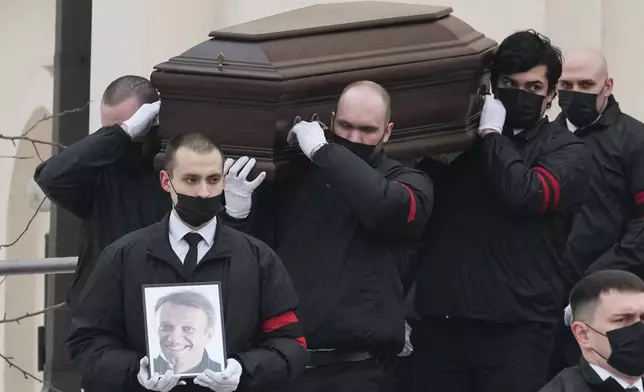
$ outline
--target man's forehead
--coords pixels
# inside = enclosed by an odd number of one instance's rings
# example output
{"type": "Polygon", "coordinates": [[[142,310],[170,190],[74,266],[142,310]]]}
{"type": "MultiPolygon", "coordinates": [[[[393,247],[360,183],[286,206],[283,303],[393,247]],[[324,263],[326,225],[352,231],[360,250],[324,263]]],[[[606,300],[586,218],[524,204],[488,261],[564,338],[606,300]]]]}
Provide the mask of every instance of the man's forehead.
{"type": "Polygon", "coordinates": [[[602,294],[598,306],[598,310],[606,315],[631,314],[635,314],[644,315],[644,293],[627,292],[623,292],[613,290],[602,294]]]}
{"type": "Polygon", "coordinates": [[[354,87],[346,92],[339,100],[338,105],[337,116],[345,119],[350,122],[370,122],[375,121],[384,122],[387,110],[386,104],[381,96],[370,88],[366,87],[354,87]]]}
{"type": "Polygon", "coordinates": [[[591,80],[604,79],[607,77],[607,69],[606,60],[600,52],[590,49],[581,49],[567,54],[564,61],[561,79],[572,80],[593,79],[591,80]]]}
{"type": "Polygon", "coordinates": [[[567,81],[593,80],[597,82],[602,82],[605,76],[600,67],[595,66],[591,64],[576,63],[574,64],[566,65],[564,66],[560,80],[567,81]]]}
{"type": "Polygon", "coordinates": [[[220,152],[215,149],[206,153],[199,153],[185,147],[180,147],[175,154],[175,170],[180,172],[191,173],[189,174],[209,175],[222,174],[223,169],[222,162],[223,157],[220,152]]]}
{"type": "Polygon", "coordinates": [[[196,314],[201,314],[206,315],[205,311],[196,307],[177,304],[166,302],[159,309],[159,315],[180,315],[184,316],[188,315],[192,316],[196,314]]]}
{"type": "Polygon", "coordinates": [[[506,78],[511,79],[517,82],[522,83],[538,82],[547,83],[547,67],[544,65],[538,65],[527,71],[513,74],[509,75],[501,75],[501,78],[506,78]]]}

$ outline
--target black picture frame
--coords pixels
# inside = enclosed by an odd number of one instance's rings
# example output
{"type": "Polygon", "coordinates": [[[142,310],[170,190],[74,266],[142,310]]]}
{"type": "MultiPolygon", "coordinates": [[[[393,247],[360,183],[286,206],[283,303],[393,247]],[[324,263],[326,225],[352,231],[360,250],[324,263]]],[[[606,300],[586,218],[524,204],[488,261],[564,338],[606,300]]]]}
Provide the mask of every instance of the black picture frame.
{"type": "MultiPolygon", "coordinates": [[[[155,317],[154,306],[150,307],[150,298],[154,298],[153,291],[166,291],[166,295],[170,293],[191,291],[199,294],[206,298],[213,306],[217,315],[215,322],[213,341],[220,337],[220,342],[214,342],[212,346],[218,348],[218,354],[213,363],[220,364],[220,369],[211,367],[213,361],[211,357],[212,353],[208,350],[209,344],[204,349],[208,360],[209,368],[216,372],[223,372],[227,364],[227,355],[225,325],[222,293],[220,280],[212,282],[193,282],[162,284],[150,284],[142,286],[142,292],[145,326],[146,348],[146,354],[149,360],[149,368],[150,374],[158,373],[162,375],[165,373],[165,368],[159,369],[155,362],[159,358],[165,362],[166,358],[161,356],[162,353],[161,342],[158,343],[159,349],[159,355],[155,355],[152,345],[152,340],[157,330],[151,330],[150,325],[152,324],[150,318],[155,317]],[[216,290],[216,295],[209,296],[199,292],[204,290],[192,290],[189,288],[202,288],[207,285],[211,290],[216,290]]],[[[204,370],[197,372],[174,373],[180,375],[180,378],[194,378],[204,370]]],[[[159,299],[163,295],[157,295],[159,299]]],[[[200,365],[204,365],[203,361],[200,365]]]]}

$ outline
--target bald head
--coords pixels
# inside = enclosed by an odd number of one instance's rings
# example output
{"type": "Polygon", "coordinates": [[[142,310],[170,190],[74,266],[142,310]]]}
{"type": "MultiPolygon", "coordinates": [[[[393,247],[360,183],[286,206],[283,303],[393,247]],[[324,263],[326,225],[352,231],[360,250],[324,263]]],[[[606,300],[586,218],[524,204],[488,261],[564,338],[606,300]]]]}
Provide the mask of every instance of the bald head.
{"type": "MultiPolygon", "coordinates": [[[[610,80],[608,72],[608,65],[605,57],[599,50],[589,47],[584,47],[572,51],[566,54],[564,61],[563,70],[562,74],[559,80],[559,90],[569,90],[597,94],[606,89],[604,85],[610,80]]],[[[612,80],[611,82],[611,91],[612,89],[612,80]]]]}
{"type": "Polygon", "coordinates": [[[359,81],[351,84],[346,87],[339,98],[336,115],[333,124],[335,134],[356,143],[375,145],[386,142],[389,137],[393,125],[390,121],[391,111],[389,94],[381,85],[371,81],[359,81]]]}
{"type": "Polygon", "coordinates": [[[338,103],[338,112],[343,103],[347,103],[353,105],[361,102],[372,110],[381,112],[384,117],[383,123],[389,123],[391,110],[390,107],[390,97],[388,92],[380,85],[371,81],[359,81],[350,84],[343,90],[338,103]]]}
{"type": "Polygon", "coordinates": [[[587,69],[588,71],[603,77],[605,79],[608,75],[608,67],[606,59],[602,52],[592,47],[586,47],[584,48],[580,48],[572,51],[566,55],[564,63],[564,68],[568,67],[573,70],[587,69]]]}

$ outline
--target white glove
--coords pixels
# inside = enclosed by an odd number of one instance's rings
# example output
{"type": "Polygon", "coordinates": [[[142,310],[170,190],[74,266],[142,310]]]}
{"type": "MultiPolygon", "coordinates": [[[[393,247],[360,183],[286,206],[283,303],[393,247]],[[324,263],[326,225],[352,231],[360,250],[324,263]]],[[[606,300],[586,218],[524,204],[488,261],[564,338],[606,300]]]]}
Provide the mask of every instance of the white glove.
{"type": "Polygon", "coordinates": [[[311,122],[301,121],[294,126],[289,132],[287,138],[287,142],[292,145],[297,141],[304,155],[311,159],[318,149],[328,143],[327,142],[323,130],[317,121],[311,122]]]}
{"type": "Polygon", "coordinates": [[[243,369],[239,362],[234,359],[227,359],[227,365],[223,372],[214,372],[207,368],[204,373],[199,374],[194,380],[194,383],[201,386],[209,388],[216,392],[229,392],[234,391],[237,389],[243,369]]]}
{"type": "Polygon", "coordinates": [[[571,306],[570,304],[565,308],[564,315],[564,322],[566,326],[571,326],[571,325],[573,321],[573,315],[571,306]]]}
{"type": "Polygon", "coordinates": [[[131,118],[125,121],[121,126],[133,139],[145,135],[156,120],[160,110],[160,100],[153,103],[142,105],[134,114],[131,118]]]}
{"type": "Polygon", "coordinates": [[[233,218],[240,219],[244,219],[249,215],[252,204],[252,192],[262,183],[266,176],[265,172],[260,173],[254,180],[250,182],[245,179],[256,164],[256,160],[244,156],[235,161],[230,158],[226,159],[224,166],[224,173],[226,177],[224,188],[227,214],[233,218]]]}
{"type": "Polygon", "coordinates": [[[180,381],[179,375],[174,375],[171,370],[166,371],[165,375],[161,376],[157,372],[150,376],[148,368],[149,361],[146,355],[140,361],[140,368],[137,379],[141,386],[151,391],[168,392],[177,385],[186,385],[185,381],[180,381]]]}
{"type": "Polygon", "coordinates": [[[479,129],[478,133],[481,137],[490,132],[496,132],[501,134],[504,126],[506,115],[506,110],[502,103],[492,95],[485,95],[485,101],[480,118],[479,129]]]}
{"type": "Polygon", "coordinates": [[[397,355],[400,357],[405,357],[410,355],[413,351],[413,347],[410,340],[410,336],[412,329],[406,321],[405,324],[405,344],[403,350],[397,355]]]}

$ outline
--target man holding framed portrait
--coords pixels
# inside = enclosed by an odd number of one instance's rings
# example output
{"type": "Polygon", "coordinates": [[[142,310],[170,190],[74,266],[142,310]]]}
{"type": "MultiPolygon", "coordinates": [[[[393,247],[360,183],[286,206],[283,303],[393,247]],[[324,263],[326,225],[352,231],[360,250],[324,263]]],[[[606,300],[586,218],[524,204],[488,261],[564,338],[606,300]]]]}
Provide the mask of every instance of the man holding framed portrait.
{"type": "Polygon", "coordinates": [[[141,392],[146,390],[167,392],[179,385],[181,391],[204,391],[204,387],[217,392],[253,390],[278,390],[287,386],[304,371],[308,360],[305,339],[294,311],[299,302],[288,275],[278,256],[264,243],[220,223],[216,215],[222,210],[221,200],[224,184],[223,157],[218,147],[202,134],[186,133],[172,139],[166,148],[164,168],[160,175],[162,188],[171,194],[174,208],[161,222],[129,234],[107,247],[100,255],[96,268],[72,311],[72,325],[67,345],[81,375],[81,385],[86,392],[141,392]]]}

